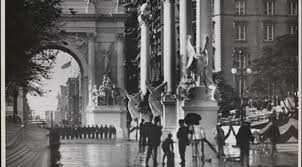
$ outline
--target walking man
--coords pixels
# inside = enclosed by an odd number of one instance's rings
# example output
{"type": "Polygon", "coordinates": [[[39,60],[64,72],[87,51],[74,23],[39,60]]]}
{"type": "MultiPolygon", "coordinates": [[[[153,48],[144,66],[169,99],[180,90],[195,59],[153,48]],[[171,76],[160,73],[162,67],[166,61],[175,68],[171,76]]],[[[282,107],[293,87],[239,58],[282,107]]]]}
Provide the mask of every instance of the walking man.
{"type": "Polygon", "coordinates": [[[182,118],[181,120],[180,118],[179,123],[180,128],[179,128],[177,133],[177,137],[179,141],[179,152],[181,159],[181,160],[180,164],[183,165],[185,164],[185,154],[186,146],[190,144],[189,138],[188,137],[189,131],[188,126],[187,128],[184,124],[185,122],[182,118]]]}
{"type": "Polygon", "coordinates": [[[245,162],[248,167],[249,165],[249,155],[250,145],[250,141],[253,142],[254,138],[251,132],[251,126],[250,128],[251,121],[248,119],[246,119],[243,123],[243,124],[240,128],[237,135],[236,136],[237,145],[239,145],[240,149],[240,157],[241,165],[244,165],[245,162]]]}

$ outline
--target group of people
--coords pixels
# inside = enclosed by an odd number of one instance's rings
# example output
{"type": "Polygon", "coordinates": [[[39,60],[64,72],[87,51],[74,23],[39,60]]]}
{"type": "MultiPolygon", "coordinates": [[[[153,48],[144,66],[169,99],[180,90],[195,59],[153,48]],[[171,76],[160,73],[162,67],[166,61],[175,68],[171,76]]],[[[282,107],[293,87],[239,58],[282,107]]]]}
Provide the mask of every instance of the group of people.
{"type": "Polygon", "coordinates": [[[61,126],[63,127],[55,126],[55,128],[53,129],[57,130],[60,136],[60,139],[66,140],[71,139],[111,139],[116,138],[116,128],[112,125],[107,126],[107,125],[102,126],[104,125],[97,126],[99,125],[93,126],[87,126],[83,125],[85,126],[61,126]]]}
{"type": "MultiPolygon", "coordinates": [[[[160,118],[158,117],[155,118],[153,124],[153,116],[150,116],[150,121],[146,122],[142,118],[140,125],[140,133],[139,144],[140,152],[144,152],[145,150],[146,145],[147,147],[146,164],[147,167],[152,153],[153,161],[153,165],[155,166],[158,164],[157,159],[157,150],[160,145],[160,143],[164,154],[163,157],[163,165],[165,161],[166,156],[167,158],[167,166],[172,166],[170,165],[174,163],[174,149],[173,144],[176,143],[172,140],[172,136],[173,137],[171,133],[168,134],[165,140],[161,143],[162,130],[162,126],[160,126],[160,118]]],[[[185,124],[184,120],[179,120],[179,128],[177,133],[177,137],[179,141],[178,144],[181,160],[180,164],[185,164],[185,154],[186,146],[190,144],[189,138],[188,136],[190,132],[188,128],[185,124]]]]}
{"type": "MultiPolygon", "coordinates": [[[[146,167],[152,154],[153,156],[153,163],[156,167],[157,161],[157,150],[160,143],[163,151],[163,158],[162,162],[164,163],[167,156],[167,165],[174,163],[174,148],[173,146],[175,142],[172,139],[172,133],[168,134],[165,140],[161,143],[162,130],[162,126],[160,126],[160,118],[156,117],[153,124],[153,117],[151,116],[149,122],[145,122],[142,118],[140,125],[140,133],[139,144],[140,152],[144,152],[147,145],[146,167]]],[[[248,165],[249,158],[250,144],[254,142],[254,137],[251,131],[251,121],[247,118],[241,125],[237,134],[235,132],[231,125],[229,130],[225,136],[221,123],[218,123],[214,130],[214,134],[217,148],[212,148],[217,154],[218,158],[224,157],[224,149],[225,141],[232,131],[235,137],[236,137],[237,145],[240,149],[240,160],[242,165],[248,165]]],[[[185,122],[182,118],[179,122],[179,128],[177,132],[178,148],[181,160],[180,164],[185,165],[185,157],[186,147],[192,143],[194,146],[194,139],[190,140],[190,136],[194,136],[196,138],[197,133],[194,125],[193,129],[186,126],[185,122]]],[[[200,141],[210,144],[208,145],[211,147],[213,147],[206,138],[203,130],[197,130],[200,132],[199,136],[200,140],[195,140],[196,146],[196,150],[198,146],[200,141]]],[[[273,148],[273,153],[277,152],[276,147],[276,143],[277,141],[275,137],[272,137],[271,140],[273,148]]],[[[276,128],[272,128],[272,134],[276,133],[276,128]]],[[[203,152],[201,156],[206,156],[203,152]]],[[[272,122],[276,121],[273,117],[272,122]]],[[[203,147],[203,144],[200,146],[203,147]]]]}

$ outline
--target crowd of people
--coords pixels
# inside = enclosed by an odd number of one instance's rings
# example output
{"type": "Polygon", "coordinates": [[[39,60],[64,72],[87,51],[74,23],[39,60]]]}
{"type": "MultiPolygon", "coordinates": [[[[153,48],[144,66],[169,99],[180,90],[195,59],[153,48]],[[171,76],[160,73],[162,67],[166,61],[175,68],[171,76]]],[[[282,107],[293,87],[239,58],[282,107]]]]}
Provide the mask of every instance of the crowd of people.
{"type": "Polygon", "coordinates": [[[102,126],[104,125],[97,126],[99,125],[93,126],[84,126],[64,126],[60,127],[56,125],[54,128],[58,133],[60,135],[60,139],[64,140],[75,139],[115,139],[116,137],[116,128],[112,125],[107,126],[107,125],[102,126]]]}

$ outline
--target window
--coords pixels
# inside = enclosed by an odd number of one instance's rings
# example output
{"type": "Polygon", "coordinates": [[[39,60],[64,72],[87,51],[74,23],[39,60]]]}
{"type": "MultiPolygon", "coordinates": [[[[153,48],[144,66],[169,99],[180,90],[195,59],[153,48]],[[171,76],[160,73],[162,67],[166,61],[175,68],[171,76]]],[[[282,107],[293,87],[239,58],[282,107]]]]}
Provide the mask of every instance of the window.
{"type": "Polygon", "coordinates": [[[289,25],[289,34],[293,34],[291,35],[296,34],[297,34],[298,29],[297,25],[289,25]]]}
{"type": "Polygon", "coordinates": [[[264,24],[263,28],[264,26],[264,41],[273,41],[274,39],[274,25],[272,24],[264,24]]]}
{"type": "Polygon", "coordinates": [[[235,40],[246,40],[246,24],[242,23],[235,23],[235,40]]]}
{"type": "Polygon", "coordinates": [[[264,4],[264,14],[267,15],[273,15],[274,13],[274,2],[272,1],[266,1],[264,4]]]}
{"type": "Polygon", "coordinates": [[[240,15],[244,15],[245,14],[245,10],[246,2],[243,0],[236,0],[235,3],[235,14],[240,15]]]}
{"type": "Polygon", "coordinates": [[[293,0],[291,0],[290,2],[289,0],[288,9],[289,7],[288,14],[291,15],[297,15],[297,2],[293,0]]]}

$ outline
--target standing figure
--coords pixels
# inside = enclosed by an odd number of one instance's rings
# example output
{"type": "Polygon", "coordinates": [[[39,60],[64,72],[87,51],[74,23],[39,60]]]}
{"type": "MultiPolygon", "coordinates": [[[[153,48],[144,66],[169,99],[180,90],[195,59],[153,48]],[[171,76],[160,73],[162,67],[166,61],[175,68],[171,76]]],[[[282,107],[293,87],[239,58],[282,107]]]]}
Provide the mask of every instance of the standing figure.
{"type": "Polygon", "coordinates": [[[87,138],[90,139],[91,139],[91,128],[88,124],[87,131],[87,138]]]}
{"type": "Polygon", "coordinates": [[[159,119],[155,119],[154,122],[154,124],[151,124],[148,130],[148,148],[146,158],[146,166],[148,166],[148,162],[152,152],[153,152],[153,166],[156,166],[158,164],[157,161],[157,149],[161,142],[161,138],[162,130],[161,132],[162,127],[158,125],[159,121],[159,119]]]}
{"type": "Polygon", "coordinates": [[[277,123],[276,113],[274,109],[274,111],[272,115],[271,114],[270,120],[272,124],[272,125],[268,131],[268,136],[270,139],[270,140],[272,147],[272,151],[271,155],[273,156],[277,155],[278,151],[277,150],[276,144],[279,142],[281,137],[280,136],[280,131],[278,126],[277,123]]]}
{"type": "Polygon", "coordinates": [[[140,124],[139,127],[139,145],[140,151],[144,152],[145,149],[144,149],[146,145],[146,137],[145,128],[144,119],[142,119],[140,124]]]}
{"type": "Polygon", "coordinates": [[[172,135],[173,134],[169,133],[167,138],[163,141],[162,146],[163,151],[164,153],[162,163],[165,164],[164,161],[165,163],[165,158],[166,156],[168,160],[167,161],[167,166],[172,166],[170,165],[174,163],[171,162],[174,162],[174,149],[173,145],[174,141],[172,139],[172,135]]]}
{"type": "Polygon", "coordinates": [[[91,128],[91,134],[93,140],[95,137],[95,128],[93,124],[91,128]]]}
{"type": "Polygon", "coordinates": [[[100,138],[99,137],[99,128],[97,124],[95,127],[96,139],[100,138]]]}
{"type": "Polygon", "coordinates": [[[179,125],[180,129],[179,127],[177,134],[177,137],[179,141],[178,143],[179,145],[179,152],[181,159],[181,160],[180,164],[184,165],[185,163],[185,156],[186,146],[190,144],[190,142],[188,137],[189,131],[190,133],[189,128],[184,125],[185,121],[182,119],[179,120],[179,125]]]}
{"type": "Polygon", "coordinates": [[[115,140],[116,137],[116,129],[113,125],[112,127],[112,135],[115,140]]]}
{"type": "Polygon", "coordinates": [[[221,127],[221,122],[218,122],[214,131],[214,134],[217,147],[218,153],[218,158],[222,158],[220,157],[224,156],[224,152],[225,138],[224,132],[222,128],[221,127]]]}
{"type": "Polygon", "coordinates": [[[100,127],[99,126],[100,139],[103,139],[104,127],[103,129],[102,123],[100,127]]]}
{"type": "Polygon", "coordinates": [[[113,131],[112,126],[113,125],[109,125],[109,130],[108,128],[109,134],[109,139],[113,138],[112,137],[112,131],[113,133],[112,129],[113,131]]]}
{"type": "Polygon", "coordinates": [[[83,135],[84,139],[86,139],[87,131],[87,129],[85,125],[84,125],[82,130],[84,137],[83,135]]]}
{"type": "Polygon", "coordinates": [[[108,125],[105,125],[104,130],[105,139],[107,139],[109,130],[107,126],[108,125]]]}
{"type": "Polygon", "coordinates": [[[250,145],[250,141],[253,142],[254,138],[251,132],[251,126],[250,128],[251,121],[248,119],[246,119],[243,123],[239,130],[237,135],[236,136],[237,145],[239,145],[240,149],[240,160],[242,165],[244,165],[245,161],[247,166],[249,165],[249,155],[250,145]]]}

